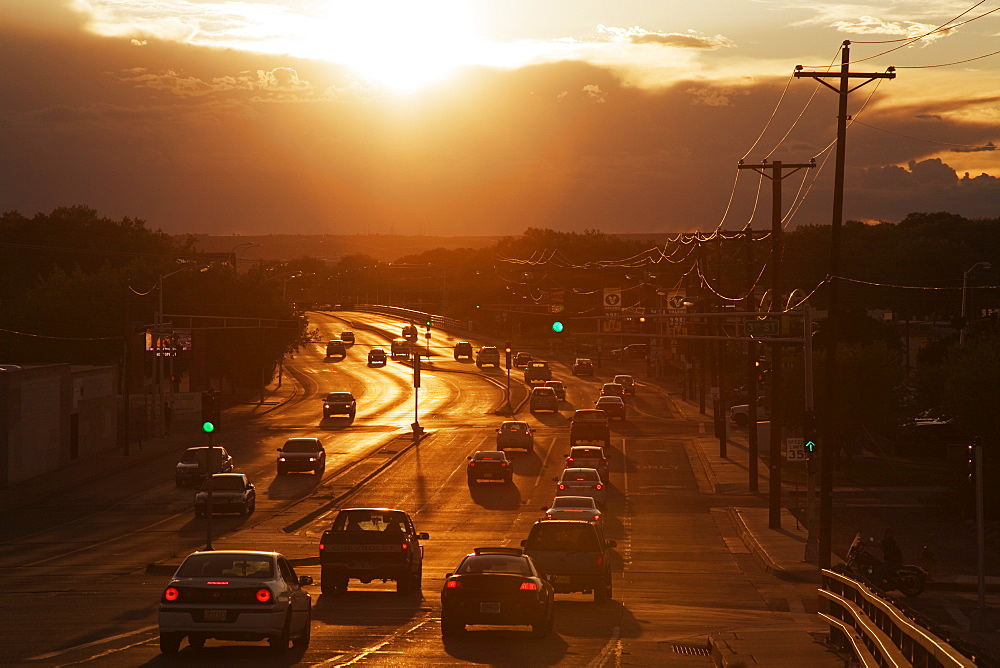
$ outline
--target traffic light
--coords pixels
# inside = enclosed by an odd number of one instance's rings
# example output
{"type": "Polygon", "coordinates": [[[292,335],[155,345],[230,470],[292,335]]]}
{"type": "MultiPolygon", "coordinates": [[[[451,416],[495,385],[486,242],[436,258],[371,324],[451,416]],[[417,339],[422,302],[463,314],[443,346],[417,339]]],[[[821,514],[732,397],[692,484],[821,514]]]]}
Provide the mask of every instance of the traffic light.
{"type": "Polygon", "coordinates": [[[812,411],[806,411],[803,416],[803,445],[805,452],[806,460],[812,460],[818,449],[818,442],[819,438],[817,425],[816,414],[812,411]]]}
{"type": "Polygon", "coordinates": [[[202,392],[202,398],[201,413],[203,422],[201,427],[205,433],[211,433],[217,430],[220,424],[220,408],[218,396],[214,391],[202,392]]]}
{"type": "Polygon", "coordinates": [[[512,369],[512,347],[510,342],[506,342],[505,347],[506,369],[512,369]]]}
{"type": "Polygon", "coordinates": [[[763,383],[765,380],[765,375],[767,370],[765,363],[763,359],[755,359],[754,362],[754,371],[756,378],[757,383],[763,383]]]}
{"type": "Polygon", "coordinates": [[[560,333],[564,331],[564,324],[560,321],[556,320],[551,324],[551,328],[553,332],[560,333]]]}

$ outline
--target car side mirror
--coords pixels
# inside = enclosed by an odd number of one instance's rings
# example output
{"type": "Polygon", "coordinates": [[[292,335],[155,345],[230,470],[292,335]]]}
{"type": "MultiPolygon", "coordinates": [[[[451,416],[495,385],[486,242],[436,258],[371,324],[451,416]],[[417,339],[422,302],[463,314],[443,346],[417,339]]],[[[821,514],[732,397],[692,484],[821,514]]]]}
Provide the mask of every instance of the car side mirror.
{"type": "Polygon", "coordinates": [[[248,490],[252,490],[256,488],[255,487],[253,483],[248,483],[247,488],[248,490]]]}
{"type": "Polygon", "coordinates": [[[527,540],[525,539],[520,541],[520,545],[521,547],[525,547],[527,542],[527,540]]]}
{"type": "Polygon", "coordinates": [[[451,572],[447,573],[445,577],[446,579],[455,574],[453,573],[449,573],[451,572]]]}
{"type": "Polygon", "coordinates": [[[616,540],[610,539],[612,540],[607,540],[606,545],[607,543],[607,547],[612,548],[616,548],[617,544],[616,540]]]}
{"type": "Polygon", "coordinates": [[[282,448],[279,448],[275,450],[278,452],[282,452],[282,448]]]}
{"type": "Polygon", "coordinates": [[[429,540],[429,534],[426,532],[422,532],[418,534],[418,539],[423,540],[429,540]]]}
{"type": "Polygon", "coordinates": [[[307,575],[299,576],[298,582],[300,586],[312,585],[314,581],[312,577],[307,575]]]}

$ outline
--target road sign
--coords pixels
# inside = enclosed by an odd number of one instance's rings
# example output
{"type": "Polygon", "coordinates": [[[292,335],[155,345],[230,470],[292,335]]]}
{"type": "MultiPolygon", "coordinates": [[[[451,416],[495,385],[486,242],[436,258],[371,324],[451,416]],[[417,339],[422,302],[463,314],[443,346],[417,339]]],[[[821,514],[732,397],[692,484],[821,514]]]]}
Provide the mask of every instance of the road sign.
{"type": "Polygon", "coordinates": [[[620,309],[622,303],[621,292],[621,288],[604,288],[603,293],[603,304],[605,309],[616,310],[620,309]]]}
{"type": "Polygon", "coordinates": [[[806,461],[806,453],[803,438],[795,437],[786,438],[786,459],[789,461],[806,461]]]}
{"type": "Polygon", "coordinates": [[[602,328],[601,332],[610,333],[616,333],[622,331],[622,324],[620,320],[601,320],[602,328]]]}
{"type": "Polygon", "coordinates": [[[780,322],[776,319],[772,318],[768,318],[763,320],[749,320],[744,323],[745,331],[747,336],[759,337],[778,336],[780,333],[780,322]]]}
{"type": "Polygon", "coordinates": [[[673,292],[668,295],[668,307],[670,311],[679,312],[686,311],[685,302],[685,294],[680,292],[673,292]]]}

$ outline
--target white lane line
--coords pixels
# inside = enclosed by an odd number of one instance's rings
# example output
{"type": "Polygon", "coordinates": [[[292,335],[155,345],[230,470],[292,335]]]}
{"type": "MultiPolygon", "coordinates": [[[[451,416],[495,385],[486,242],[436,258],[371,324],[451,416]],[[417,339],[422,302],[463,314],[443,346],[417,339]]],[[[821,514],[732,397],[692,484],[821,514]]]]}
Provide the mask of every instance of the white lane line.
{"type": "Polygon", "coordinates": [[[615,656],[615,665],[619,665],[620,651],[620,634],[621,630],[620,626],[616,626],[611,637],[598,655],[587,664],[587,668],[601,668],[607,662],[610,655],[614,652],[615,656]]]}
{"type": "Polygon", "coordinates": [[[28,658],[27,661],[41,661],[71,652],[95,646],[109,642],[147,632],[158,628],[158,625],[144,627],[130,632],[109,637],[72,647],[28,658]]]}
{"type": "MultiPolygon", "coordinates": [[[[366,658],[370,655],[378,651],[395,640],[416,630],[430,621],[430,619],[425,619],[407,628],[398,630],[382,641],[374,645],[368,647],[355,654],[349,661],[333,664],[338,667],[353,665],[366,658]]],[[[340,659],[343,655],[328,660],[316,665],[321,665],[330,664],[340,659]]]]}

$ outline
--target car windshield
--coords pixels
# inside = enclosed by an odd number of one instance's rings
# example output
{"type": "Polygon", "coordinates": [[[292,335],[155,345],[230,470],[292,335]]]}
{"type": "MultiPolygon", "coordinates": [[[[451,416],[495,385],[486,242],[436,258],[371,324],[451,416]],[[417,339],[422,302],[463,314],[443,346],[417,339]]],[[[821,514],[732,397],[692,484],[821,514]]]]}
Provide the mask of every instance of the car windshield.
{"type": "Polygon", "coordinates": [[[206,479],[202,487],[203,490],[223,491],[235,491],[244,489],[244,485],[243,478],[239,476],[230,476],[212,476],[206,479]]]}
{"type": "Polygon", "coordinates": [[[562,476],[562,482],[586,481],[590,482],[599,480],[599,477],[594,469],[577,468],[573,469],[565,469],[562,476]]]}
{"type": "Polygon", "coordinates": [[[553,502],[552,508],[579,508],[583,507],[588,508],[596,508],[595,502],[592,497],[568,496],[563,496],[561,497],[556,497],[553,502]]]}
{"type": "Polygon", "coordinates": [[[350,393],[343,393],[335,392],[327,395],[326,401],[331,402],[347,402],[351,401],[353,397],[350,393]]]}
{"type": "Polygon", "coordinates": [[[531,570],[525,558],[506,555],[473,555],[465,558],[458,570],[457,574],[477,574],[484,573],[507,574],[525,576],[531,576],[531,570]]]}
{"type": "Polygon", "coordinates": [[[599,543],[596,533],[590,525],[574,522],[558,523],[544,523],[536,524],[531,531],[525,545],[525,550],[582,551],[599,551],[599,543]]]}
{"type": "Polygon", "coordinates": [[[392,532],[405,530],[406,526],[405,519],[405,514],[401,511],[359,509],[359,510],[344,511],[339,514],[334,523],[332,529],[336,531],[392,532]]]}
{"type": "Polygon", "coordinates": [[[320,449],[320,445],[316,441],[300,440],[290,440],[285,443],[282,450],[287,453],[309,453],[318,451],[320,449]]]}
{"type": "Polygon", "coordinates": [[[189,556],[182,564],[176,573],[176,577],[217,577],[270,579],[274,577],[273,562],[270,557],[263,555],[239,554],[197,554],[189,556]]]}

